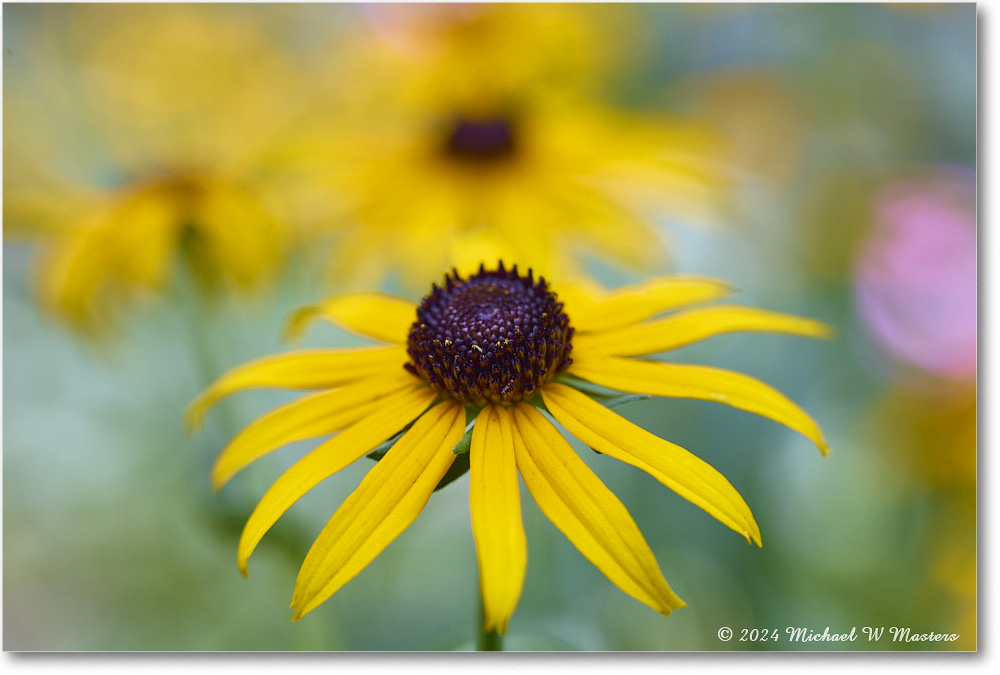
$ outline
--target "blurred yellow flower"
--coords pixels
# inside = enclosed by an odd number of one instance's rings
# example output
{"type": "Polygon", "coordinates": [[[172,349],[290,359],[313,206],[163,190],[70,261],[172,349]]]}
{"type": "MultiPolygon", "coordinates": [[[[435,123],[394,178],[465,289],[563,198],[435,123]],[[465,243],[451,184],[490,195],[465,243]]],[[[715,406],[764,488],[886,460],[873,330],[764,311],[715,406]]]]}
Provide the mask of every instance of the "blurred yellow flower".
{"type": "Polygon", "coordinates": [[[896,474],[910,478],[905,484],[912,491],[911,496],[928,500],[928,524],[921,545],[936,593],[932,596],[935,609],[943,616],[952,616],[960,637],[952,648],[960,650],[975,650],[977,641],[977,440],[978,404],[975,378],[961,383],[943,376],[925,381],[906,380],[886,392],[871,410],[871,422],[876,425],[875,446],[887,453],[896,474]]]}
{"type": "Polygon", "coordinates": [[[665,213],[706,214],[720,205],[727,181],[725,143],[706,124],[617,108],[600,89],[623,71],[616,55],[640,39],[620,8],[503,4],[466,6],[378,6],[370,11],[372,29],[341,49],[332,81],[341,97],[319,121],[321,131],[307,138],[322,160],[340,212],[320,224],[339,235],[331,267],[337,278],[368,287],[398,269],[407,287],[420,289],[427,280],[454,266],[462,273],[474,272],[481,260],[516,259],[542,273],[569,278],[580,272],[580,260],[586,253],[627,267],[645,268],[662,261],[663,241],[652,219],[665,213]]]}
{"type": "Polygon", "coordinates": [[[466,277],[452,273],[418,305],[396,297],[371,293],[342,294],[293,316],[294,329],[320,317],[388,346],[298,351],[250,362],[223,375],[188,408],[188,425],[198,426],[207,410],[225,395],[255,387],[322,390],[269,412],[230,441],[213,466],[212,482],[217,489],[256,459],[290,442],[340,432],[297,462],[267,490],[245,526],[238,548],[238,567],[246,574],[248,558],[266,532],[294,502],[326,478],[381,445],[389,449],[330,519],[303,561],[292,602],[296,620],[319,605],[364,568],[417,517],[437,486],[471,465],[470,506],[478,558],[486,630],[504,632],[521,594],[528,559],[517,480],[518,473],[544,514],[620,589],[665,615],[685,604],[669,588],[647,543],[623,505],[590,470],[553,424],[553,419],[589,447],[645,471],[749,540],[761,544],[759,529],[746,503],[722,475],[691,453],[640,428],[609,410],[618,392],[716,401],[770,418],[807,436],[825,453],[828,447],[817,424],[793,402],[761,381],[727,370],[631,358],[658,353],[729,332],[760,331],[826,338],[830,329],[817,321],[735,305],[691,307],[726,295],[725,284],[702,278],[660,278],[612,291],[561,288],[561,302],[544,281],[501,266],[466,277]]]}
{"type": "Polygon", "coordinates": [[[292,235],[278,214],[279,182],[274,177],[273,145],[296,113],[294,70],[249,13],[230,13],[210,6],[86,5],[18,8],[24,14],[22,46],[6,63],[4,208],[5,236],[36,239],[39,249],[36,271],[40,300],[47,309],[80,328],[93,332],[105,326],[116,303],[165,287],[181,254],[207,288],[223,284],[247,289],[273,273],[292,235]]]}

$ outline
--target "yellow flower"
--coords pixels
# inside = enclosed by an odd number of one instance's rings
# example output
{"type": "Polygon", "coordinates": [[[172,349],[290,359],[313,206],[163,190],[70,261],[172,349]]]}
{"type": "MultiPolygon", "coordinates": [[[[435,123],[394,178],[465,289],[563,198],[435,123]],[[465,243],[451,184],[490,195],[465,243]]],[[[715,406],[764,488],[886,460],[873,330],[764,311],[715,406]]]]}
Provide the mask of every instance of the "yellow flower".
{"type": "MultiPolygon", "coordinates": [[[[643,268],[662,262],[662,237],[650,220],[665,213],[704,214],[719,206],[727,184],[724,142],[707,124],[658,114],[633,112],[617,107],[599,91],[595,78],[606,82],[623,72],[607,62],[608,44],[626,45],[637,36],[633,29],[611,31],[610,7],[503,5],[409,10],[428,15],[418,29],[382,28],[346,45],[331,60],[339,69],[330,82],[352,84],[318,121],[320,131],[306,138],[318,161],[316,177],[330,186],[338,212],[321,223],[339,236],[330,269],[339,280],[372,285],[398,269],[408,287],[420,288],[443,268],[472,274],[482,260],[515,259],[543,274],[567,279],[579,273],[579,260],[588,253],[626,267],[643,268]]],[[[372,11],[390,15],[403,9],[391,6],[372,11]]]]}
{"type": "Polygon", "coordinates": [[[388,295],[365,293],[340,295],[294,316],[295,329],[318,317],[385,344],[377,347],[298,351],[253,361],[222,376],[189,407],[188,423],[196,427],[214,402],[235,392],[257,387],[321,390],[258,418],[231,441],[215,462],[211,479],[217,490],[251,462],[289,442],[337,433],[290,468],[266,492],[248,520],[238,546],[238,567],[246,574],[248,558],[265,533],[292,504],[327,477],[377,448],[382,457],[317,536],[300,569],[292,603],[295,620],[312,610],[356,575],[416,518],[440,482],[455,477],[466,460],[471,465],[470,504],[487,630],[504,631],[521,594],[527,559],[517,477],[518,473],[544,514],[621,590],[665,615],[684,604],[667,585],[650,550],[624,506],[589,469],[553,424],[553,419],[590,448],[642,469],[749,540],[761,544],[759,529],[746,503],[721,474],[686,450],[648,432],[614,413],[591,393],[596,385],[621,392],[717,401],[773,419],[809,437],[825,454],[827,447],[819,427],[806,413],[769,385],[733,371],[632,358],[673,349],[720,334],[738,331],[763,331],[815,337],[828,336],[828,328],[817,321],[735,305],[689,307],[724,296],[726,285],[702,278],[661,278],[612,291],[561,290],[566,300],[560,303],[545,281],[502,266],[470,276],[449,275],[419,305],[388,295]]]}
{"type": "Polygon", "coordinates": [[[272,275],[291,237],[281,218],[272,147],[294,115],[295,72],[253,20],[242,14],[204,6],[81,6],[21,8],[16,12],[17,58],[8,63],[4,217],[6,237],[25,237],[37,242],[37,287],[43,307],[80,328],[98,330],[107,324],[108,313],[118,302],[162,290],[173,274],[178,257],[186,260],[205,287],[231,286],[245,290],[272,275]]]}

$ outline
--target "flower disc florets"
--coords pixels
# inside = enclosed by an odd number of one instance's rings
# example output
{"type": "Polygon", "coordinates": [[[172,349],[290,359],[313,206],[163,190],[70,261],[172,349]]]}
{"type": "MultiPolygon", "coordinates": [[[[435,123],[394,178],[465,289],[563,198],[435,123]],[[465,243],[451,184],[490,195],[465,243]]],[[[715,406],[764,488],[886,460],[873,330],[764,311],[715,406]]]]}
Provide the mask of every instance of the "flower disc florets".
{"type": "Polygon", "coordinates": [[[446,154],[450,157],[464,163],[489,164],[511,157],[516,153],[516,147],[514,130],[510,121],[502,117],[494,117],[479,119],[461,117],[456,119],[447,137],[446,154]]]}
{"type": "Polygon", "coordinates": [[[444,288],[435,286],[417,309],[417,319],[409,331],[408,352],[412,362],[406,368],[425,380],[441,394],[468,404],[482,405],[488,402],[514,402],[527,398],[570,364],[572,328],[561,304],[542,277],[535,281],[530,269],[526,277],[519,276],[516,266],[508,272],[501,263],[497,270],[487,271],[481,266],[478,273],[463,280],[457,272],[446,275],[444,288]]]}

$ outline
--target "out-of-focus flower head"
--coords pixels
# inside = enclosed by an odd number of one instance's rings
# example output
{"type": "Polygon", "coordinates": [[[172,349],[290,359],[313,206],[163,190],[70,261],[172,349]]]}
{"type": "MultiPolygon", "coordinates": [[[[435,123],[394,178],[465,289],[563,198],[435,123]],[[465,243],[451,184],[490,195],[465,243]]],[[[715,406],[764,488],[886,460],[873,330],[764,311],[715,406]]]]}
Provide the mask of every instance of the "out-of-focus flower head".
{"type": "Polygon", "coordinates": [[[509,104],[512,97],[544,93],[553,89],[600,88],[602,81],[628,62],[627,52],[637,47],[622,38],[639,35],[626,13],[576,6],[569,10],[565,7],[474,4],[432,5],[378,4],[368,6],[365,14],[380,51],[366,58],[383,59],[413,71],[401,80],[416,86],[408,94],[427,97],[431,105],[447,101],[464,108],[480,104],[485,112],[494,112],[493,107],[509,104]],[[600,45],[613,45],[618,49],[600,49],[600,45]],[[405,58],[406,64],[396,63],[400,56],[405,58]]]}
{"type": "Polygon", "coordinates": [[[855,265],[855,293],[858,311],[866,327],[879,344],[898,360],[939,378],[968,381],[975,379],[977,359],[977,247],[975,174],[964,170],[943,168],[892,183],[880,192],[877,198],[873,229],[857,255],[855,265]]]}
{"type": "Polygon", "coordinates": [[[309,138],[310,146],[324,148],[328,183],[348,209],[322,224],[340,236],[331,269],[338,278],[372,286],[396,269],[411,289],[454,265],[463,273],[475,271],[482,260],[516,259],[542,273],[576,276],[582,255],[593,254],[627,267],[647,267],[662,260],[663,242],[649,220],[666,212],[703,213],[718,205],[726,182],[721,165],[725,144],[706,126],[686,120],[629,112],[612,104],[607,95],[611,79],[622,73],[621,54],[639,42],[640,32],[623,8],[503,4],[468,6],[378,6],[368,11],[368,29],[341,50],[335,77],[338,99],[318,121],[324,139],[309,138]]]}
{"type": "Polygon", "coordinates": [[[273,145],[293,118],[297,105],[295,70],[262,28],[261,15],[197,5],[69,5],[22,7],[14,14],[16,45],[5,60],[5,235],[35,238],[40,249],[36,267],[39,298],[48,311],[92,333],[107,326],[117,303],[164,288],[181,253],[205,287],[250,287],[273,274],[291,238],[277,211],[280,193],[273,145]]]}

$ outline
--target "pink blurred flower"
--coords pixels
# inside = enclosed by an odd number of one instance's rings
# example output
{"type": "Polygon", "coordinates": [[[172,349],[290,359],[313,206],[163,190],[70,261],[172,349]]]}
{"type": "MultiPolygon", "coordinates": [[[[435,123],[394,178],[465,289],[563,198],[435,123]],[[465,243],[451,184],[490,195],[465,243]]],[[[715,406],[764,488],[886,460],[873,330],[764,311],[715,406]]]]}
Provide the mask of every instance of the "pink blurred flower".
{"type": "Polygon", "coordinates": [[[939,167],[930,173],[889,184],[877,197],[872,231],[856,257],[854,280],[857,309],[868,330],[884,348],[900,360],[934,375],[950,379],[975,378],[977,361],[977,263],[976,180],[974,171],[939,167]]]}
{"type": "Polygon", "coordinates": [[[474,4],[460,3],[437,4],[413,3],[377,3],[363,5],[363,15],[378,37],[390,47],[410,56],[424,55],[427,50],[432,48],[435,36],[453,26],[473,21],[476,17],[485,13],[483,8],[474,4]]]}

